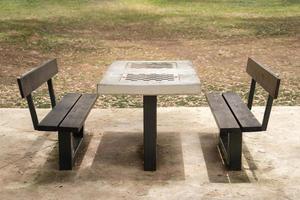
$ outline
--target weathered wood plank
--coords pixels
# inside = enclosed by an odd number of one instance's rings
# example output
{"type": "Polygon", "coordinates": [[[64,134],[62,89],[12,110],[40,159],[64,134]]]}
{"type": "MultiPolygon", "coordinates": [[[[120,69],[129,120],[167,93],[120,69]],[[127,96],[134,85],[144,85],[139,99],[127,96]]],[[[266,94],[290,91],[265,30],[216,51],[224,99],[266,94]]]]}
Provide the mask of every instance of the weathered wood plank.
{"type": "Polygon", "coordinates": [[[217,93],[211,93],[206,95],[207,100],[209,104],[211,110],[213,114],[215,119],[218,126],[221,131],[226,130],[226,131],[239,130],[240,128],[230,109],[229,108],[221,94],[217,93]]]}
{"type": "Polygon", "coordinates": [[[254,80],[258,83],[275,99],[277,98],[279,91],[280,82],[280,78],[275,74],[268,69],[251,58],[248,58],[247,66],[246,71],[254,80]]]}
{"type": "Polygon", "coordinates": [[[39,124],[38,126],[38,130],[47,131],[57,131],[59,125],[70,111],[75,104],[81,96],[80,94],[71,93],[67,93],[62,99],[46,116],[39,124]]]}
{"type": "Polygon", "coordinates": [[[81,129],[88,115],[94,104],[97,99],[97,95],[95,94],[83,94],[79,99],[71,110],[59,126],[58,130],[62,131],[79,132],[81,129]]]}
{"type": "Polygon", "coordinates": [[[35,68],[19,77],[17,80],[22,98],[24,98],[29,95],[29,94],[51,78],[56,74],[58,73],[58,70],[56,58],[52,60],[48,61],[40,66],[35,68]]]}
{"type": "Polygon", "coordinates": [[[238,122],[240,126],[242,131],[245,132],[257,131],[261,131],[261,124],[256,118],[253,114],[248,108],[246,104],[244,103],[240,97],[240,96],[233,92],[227,92],[222,94],[226,102],[230,108],[233,114],[238,122]]]}

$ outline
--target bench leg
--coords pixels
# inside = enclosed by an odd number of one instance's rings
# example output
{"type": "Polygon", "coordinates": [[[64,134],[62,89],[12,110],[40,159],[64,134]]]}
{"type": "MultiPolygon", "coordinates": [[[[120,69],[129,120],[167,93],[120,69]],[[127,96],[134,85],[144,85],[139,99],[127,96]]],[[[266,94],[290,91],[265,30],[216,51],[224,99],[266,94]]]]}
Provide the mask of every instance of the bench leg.
{"type": "Polygon", "coordinates": [[[77,153],[77,152],[81,145],[84,137],[84,126],[82,126],[81,130],[78,132],[73,133],[73,143],[74,151],[73,149],[74,155],[75,158],[77,153]]]}
{"type": "Polygon", "coordinates": [[[73,165],[77,152],[81,145],[83,140],[84,130],[84,126],[83,126],[80,131],[75,133],[69,132],[59,131],[58,135],[59,145],[59,169],[62,170],[72,170],[73,165]]]}
{"type": "Polygon", "coordinates": [[[83,138],[84,134],[84,127],[83,125],[81,129],[78,133],[74,133],[74,137],[81,138],[83,138]]]}
{"type": "Polygon", "coordinates": [[[229,133],[228,138],[229,136],[229,169],[232,170],[241,170],[242,148],[242,132],[240,131],[236,132],[229,133]]]}
{"type": "Polygon", "coordinates": [[[72,133],[70,132],[59,131],[58,133],[59,151],[59,169],[62,170],[72,170],[73,162],[73,154],[74,150],[73,145],[73,140],[72,133]]]}
{"type": "Polygon", "coordinates": [[[145,96],[143,97],[144,115],[144,170],[147,171],[155,171],[156,169],[156,149],[157,129],[157,97],[155,96],[145,96]]]}
{"type": "Polygon", "coordinates": [[[220,133],[219,144],[219,148],[223,159],[226,165],[229,169],[230,170],[241,170],[242,146],[242,132],[240,131],[233,132],[221,131],[220,133]]]}

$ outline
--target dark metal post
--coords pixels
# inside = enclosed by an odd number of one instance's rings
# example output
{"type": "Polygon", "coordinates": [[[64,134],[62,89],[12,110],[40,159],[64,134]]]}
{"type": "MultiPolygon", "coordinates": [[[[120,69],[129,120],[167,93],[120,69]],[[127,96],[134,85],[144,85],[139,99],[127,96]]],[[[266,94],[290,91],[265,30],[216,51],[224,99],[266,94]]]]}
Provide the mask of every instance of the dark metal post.
{"type": "Polygon", "coordinates": [[[248,99],[248,103],[247,105],[250,110],[251,110],[253,102],[253,100],[255,89],[256,82],[253,78],[251,81],[251,83],[248,99]]]}
{"type": "Polygon", "coordinates": [[[39,123],[36,111],[32,97],[32,96],[30,93],[26,98],[30,112],[34,128],[36,130],[38,129],[38,125],[39,123]]]}
{"type": "Polygon", "coordinates": [[[51,104],[52,108],[55,107],[56,103],[56,100],[54,91],[53,86],[52,79],[49,79],[47,82],[49,93],[51,101],[51,104]]]}
{"type": "Polygon", "coordinates": [[[155,96],[143,96],[144,117],[144,170],[147,171],[155,171],[156,169],[156,149],[157,129],[157,97],[155,96]]]}
{"type": "Polygon", "coordinates": [[[268,124],[271,111],[273,102],[273,98],[270,94],[267,101],[267,104],[265,109],[264,116],[262,124],[262,129],[264,132],[267,128],[267,126],[268,124]]]}
{"type": "Polygon", "coordinates": [[[59,131],[58,133],[59,151],[59,169],[62,170],[72,170],[73,162],[73,148],[72,133],[70,132],[59,131]]]}
{"type": "Polygon", "coordinates": [[[81,129],[78,133],[74,133],[74,137],[83,138],[84,134],[84,124],[81,129]]]}
{"type": "Polygon", "coordinates": [[[218,145],[221,155],[222,159],[227,166],[229,166],[229,159],[228,154],[229,144],[228,140],[229,142],[229,135],[228,131],[224,131],[220,130],[219,137],[219,141],[218,145]]]}
{"type": "Polygon", "coordinates": [[[242,132],[240,131],[236,131],[234,132],[230,132],[229,135],[229,150],[228,154],[229,158],[229,166],[230,170],[241,170],[241,166],[242,162],[241,163],[242,155],[242,132]]]}

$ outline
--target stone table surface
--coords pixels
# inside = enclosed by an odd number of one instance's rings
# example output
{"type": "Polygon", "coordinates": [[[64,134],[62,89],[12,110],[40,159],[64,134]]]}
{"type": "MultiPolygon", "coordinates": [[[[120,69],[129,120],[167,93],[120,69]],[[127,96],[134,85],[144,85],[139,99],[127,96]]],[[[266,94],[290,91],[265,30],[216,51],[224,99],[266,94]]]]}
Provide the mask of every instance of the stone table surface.
{"type": "Polygon", "coordinates": [[[173,95],[196,94],[200,94],[200,81],[190,61],[115,61],[110,66],[100,82],[97,86],[97,90],[99,94],[126,94],[157,95],[173,95]]]}

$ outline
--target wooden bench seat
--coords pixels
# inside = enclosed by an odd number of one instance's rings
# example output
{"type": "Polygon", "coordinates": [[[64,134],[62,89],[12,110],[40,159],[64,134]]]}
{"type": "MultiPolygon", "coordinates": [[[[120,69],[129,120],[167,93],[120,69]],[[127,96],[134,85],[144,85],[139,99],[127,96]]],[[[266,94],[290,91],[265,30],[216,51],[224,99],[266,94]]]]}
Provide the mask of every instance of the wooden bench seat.
{"type": "Polygon", "coordinates": [[[212,111],[212,112],[217,124],[221,131],[229,131],[240,130],[239,124],[237,122],[231,111],[227,105],[224,99],[220,93],[211,93],[206,95],[207,99],[207,100],[212,111]]]}
{"type": "Polygon", "coordinates": [[[222,94],[222,95],[231,111],[239,125],[243,133],[244,132],[249,132],[260,131],[262,130],[262,126],[260,122],[259,122],[240,97],[239,95],[233,92],[227,92],[222,94]]]}
{"type": "Polygon", "coordinates": [[[247,105],[243,102],[239,95],[233,92],[217,93],[211,93],[206,95],[208,103],[218,126],[220,131],[219,138],[219,142],[218,146],[224,161],[228,168],[232,170],[241,170],[242,144],[242,132],[249,132],[266,131],[271,111],[273,100],[277,98],[279,89],[280,81],[279,77],[268,69],[252,59],[253,58],[249,58],[247,64],[246,72],[251,76],[251,83],[247,105]],[[251,111],[255,89],[256,83],[259,83],[265,90],[269,94],[268,98],[262,123],[260,123],[251,111]]]}
{"type": "Polygon", "coordinates": [[[62,99],[44,118],[38,125],[38,130],[45,131],[55,131],[62,130],[74,132],[79,132],[90,111],[94,104],[97,99],[97,94],[85,94],[67,93],[62,99]]]}
{"type": "Polygon", "coordinates": [[[73,166],[77,152],[83,139],[84,133],[84,123],[94,104],[97,99],[97,94],[83,94],[69,93],[64,96],[60,102],[56,103],[52,80],[53,76],[58,73],[58,69],[56,59],[53,59],[26,73],[17,79],[22,98],[26,98],[30,112],[34,129],[40,131],[58,131],[59,155],[59,169],[64,170],[71,170],[73,166]],[[47,81],[47,83],[51,102],[52,110],[39,122],[32,97],[31,93],[47,81]]]}
{"type": "Polygon", "coordinates": [[[65,95],[61,100],[41,121],[38,125],[38,130],[43,131],[58,131],[58,128],[60,124],[64,119],[81,96],[81,94],[71,93],[69,93],[65,95]]]}
{"type": "Polygon", "coordinates": [[[64,119],[59,126],[58,130],[61,131],[79,132],[83,125],[88,115],[94,104],[97,99],[97,95],[95,94],[82,94],[76,103],[71,109],[67,116],[64,119]]]}

